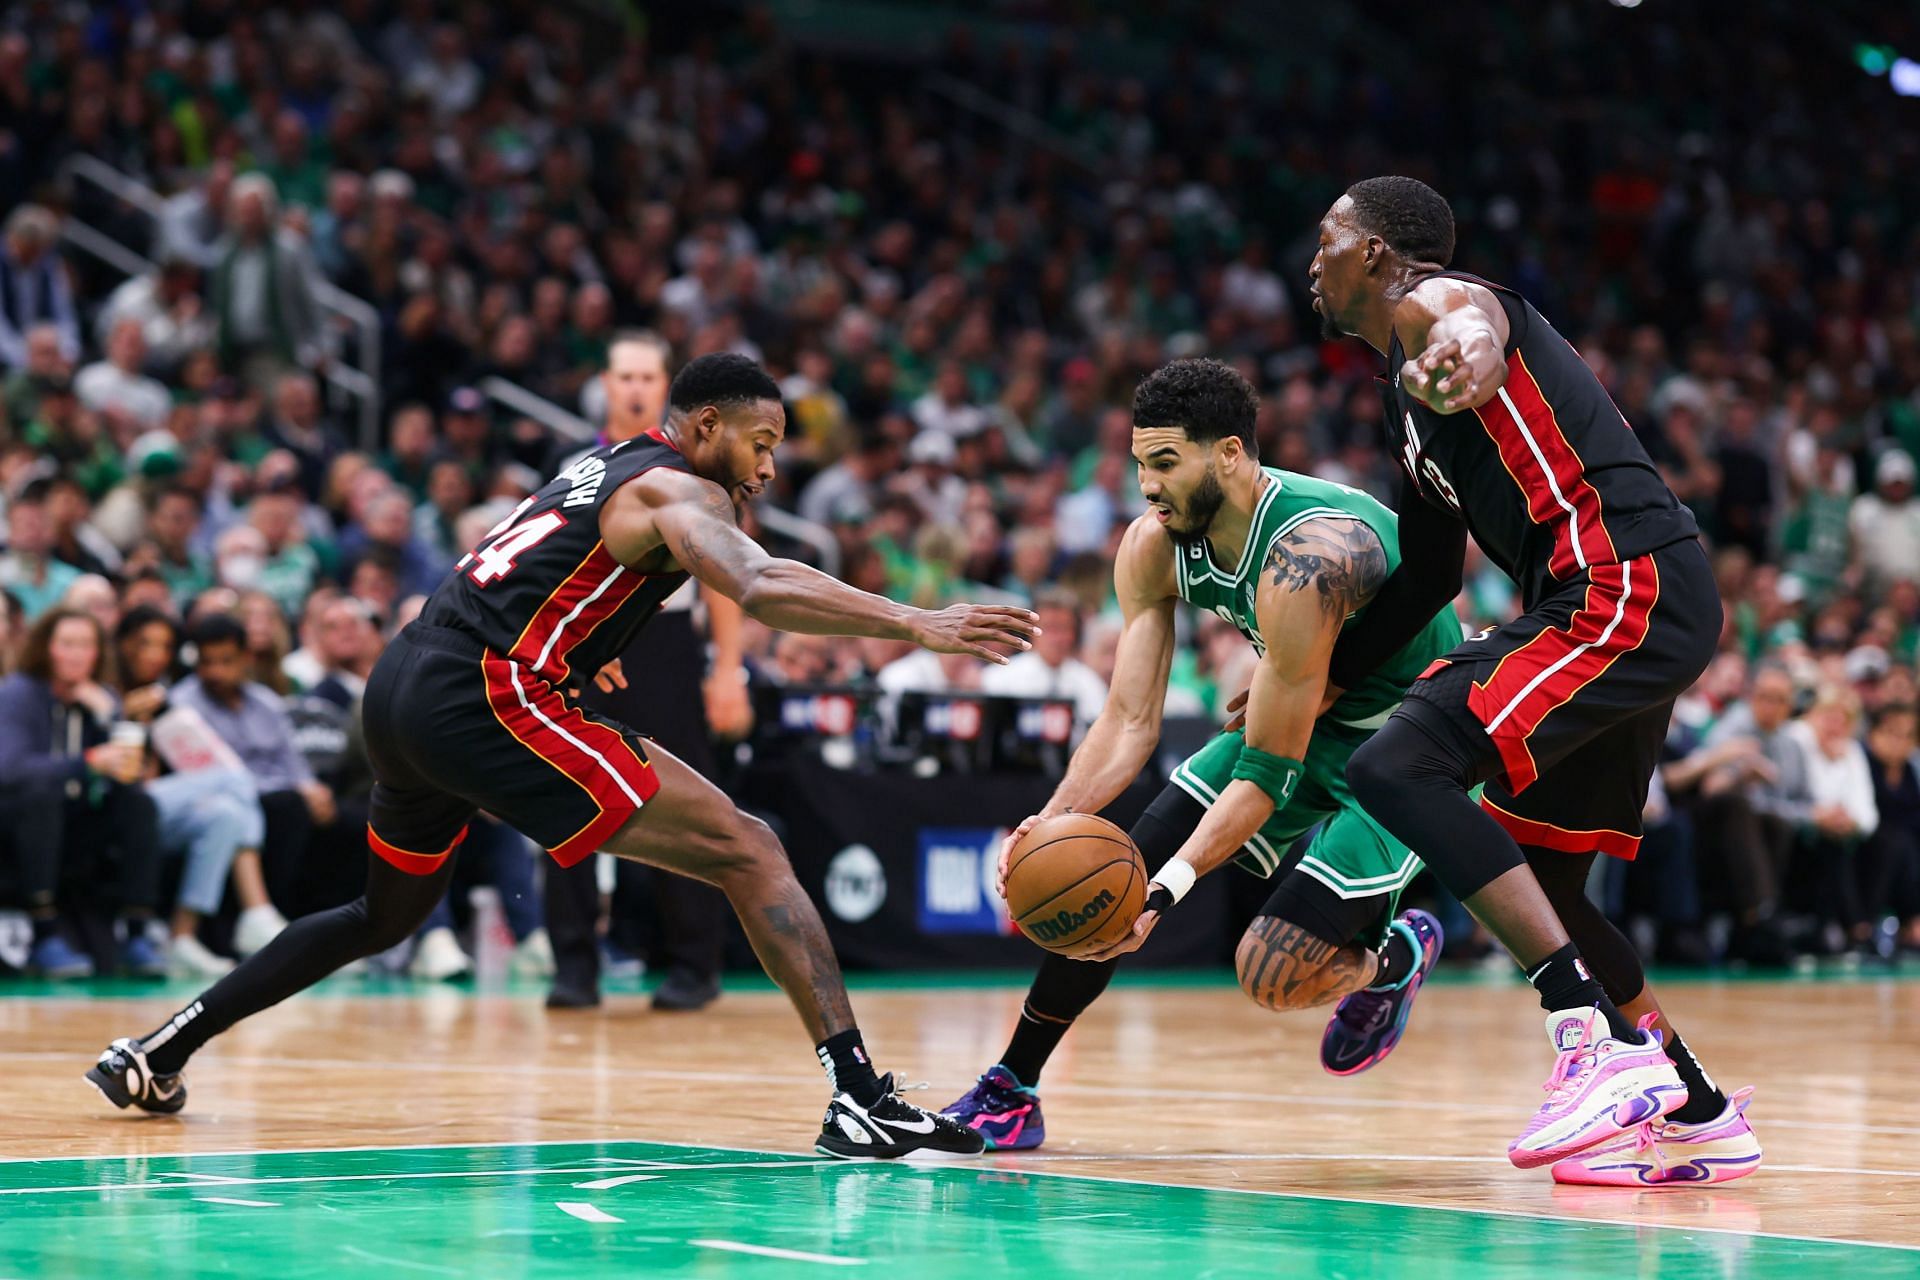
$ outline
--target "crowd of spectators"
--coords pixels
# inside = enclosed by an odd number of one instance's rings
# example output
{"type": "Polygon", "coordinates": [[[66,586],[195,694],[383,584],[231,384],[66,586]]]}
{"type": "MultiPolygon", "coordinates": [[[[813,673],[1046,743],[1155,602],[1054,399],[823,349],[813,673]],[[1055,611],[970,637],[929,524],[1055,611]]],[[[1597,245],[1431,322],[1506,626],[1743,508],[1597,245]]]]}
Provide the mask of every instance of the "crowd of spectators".
{"type": "MultiPolygon", "coordinates": [[[[595,421],[620,383],[598,377],[616,333],[646,327],[675,362],[722,349],[762,359],[786,391],[791,424],[771,502],[825,533],[781,548],[828,560],[851,583],[920,603],[1000,595],[1046,614],[1047,646],[1000,671],[864,642],[750,632],[749,663],[762,681],[1048,693],[1095,715],[1112,668],[1111,551],[1139,502],[1127,456],[1131,386],[1166,358],[1202,352],[1235,362],[1261,390],[1264,459],[1392,495],[1370,353],[1317,340],[1301,286],[1316,219],[1351,179],[1396,170],[1433,180],[1460,214],[1459,265],[1516,284],[1582,350],[1710,539],[1730,617],[1723,659],[1679,709],[1642,862],[1609,870],[1609,908],[1651,923],[1668,958],[1780,960],[1797,953],[1920,944],[1920,793],[1912,763],[1920,614],[1920,230],[1920,110],[1851,64],[1854,38],[1920,47],[1913,20],[1885,11],[1858,33],[1784,1],[1727,8],[1737,40],[1704,17],[1561,1],[1515,16],[1387,4],[1376,29],[1305,11],[1259,26],[1230,6],[1161,5],[1094,23],[1070,0],[1008,0],[918,22],[934,41],[860,40],[857,13],[806,40],[770,7],[669,8],[656,29],[566,5],[152,0],[108,7],[17,3],[0,10],[0,307],[0,672],[0,810],[29,813],[73,859],[0,858],[0,896],[30,908],[43,942],[75,883],[87,888],[96,960],[151,970],[172,951],[203,970],[261,943],[280,918],[350,893],[366,780],[352,703],[377,650],[463,550],[577,446],[475,389],[497,376],[595,421]],[[182,710],[210,728],[241,786],[171,785],[112,731],[182,710]],[[362,358],[326,301],[336,289],[378,313],[378,433],[366,439],[339,376],[362,358]],[[74,172],[75,157],[100,159],[158,193],[157,216],[74,172]],[[128,278],[63,237],[78,225],[120,241],[154,265],[128,278]]],[[[1169,710],[1216,717],[1244,685],[1251,654],[1228,625],[1186,620],[1169,710]]],[[[1511,616],[1514,586],[1476,561],[1458,607],[1468,627],[1511,616]]]]}

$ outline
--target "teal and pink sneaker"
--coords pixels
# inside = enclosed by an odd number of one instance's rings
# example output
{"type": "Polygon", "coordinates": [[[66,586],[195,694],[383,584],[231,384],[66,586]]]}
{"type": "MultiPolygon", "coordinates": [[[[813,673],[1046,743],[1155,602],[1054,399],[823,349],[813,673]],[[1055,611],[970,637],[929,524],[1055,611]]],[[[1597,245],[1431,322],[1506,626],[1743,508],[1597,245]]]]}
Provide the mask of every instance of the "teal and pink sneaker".
{"type": "Polygon", "coordinates": [[[980,1134],[988,1150],[1025,1150],[1039,1147],[1045,1139],[1044,1123],[1037,1092],[1020,1084],[1014,1074],[1003,1065],[996,1065],[980,1077],[969,1092],[942,1110],[944,1114],[980,1134]]]}
{"type": "Polygon", "coordinates": [[[1732,1094],[1720,1115],[1699,1124],[1687,1124],[1663,1118],[1645,1123],[1626,1136],[1594,1147],[1553,1165],[1551,1173],[1556,1184],[1632,1187],[1696,1187],[1732,1181],[1754,1172],[1762,1162],[1762,1148],[1743,1115],[1754,1091],[1748,1087],[1732,1094]]]}
{"type": "Polygon", "coordinates": [[[1555,1067],[1544,1087],[1548,1095],[1531,1122],[1509,1146],[1510,1161],[1519,1168],[1533,1168],[1554,1163],[1625,1134],[1683,1105],[1688,1091],[1661,1046],[1660,1033],[1651,1029],[1652,1014],[1638,1024],[1642,1040],[1636,1044],[1605,1034],[1595,1037],[1595,1030],[1610,1031],[1597,1008],[1555,1011],[1547,1016],[1546,1029],[1558,1052],[1555,1067]]]}
{"type": "Polygon", "coordinates": [[[1354,1075],[1378,1064],[1396,1047],[1405,1029],[1416,994],[1439,960],[1445,938],[1439,921],[1427,912],[1411,908],[1391,923],[1390,929],[1408,936],[1419,962],[1397,987],[1385,989],[1366,988],[1342,998],[1323,1035],[1320,1057],[1324,1070],[1339,1076],[1354,1075]]]}

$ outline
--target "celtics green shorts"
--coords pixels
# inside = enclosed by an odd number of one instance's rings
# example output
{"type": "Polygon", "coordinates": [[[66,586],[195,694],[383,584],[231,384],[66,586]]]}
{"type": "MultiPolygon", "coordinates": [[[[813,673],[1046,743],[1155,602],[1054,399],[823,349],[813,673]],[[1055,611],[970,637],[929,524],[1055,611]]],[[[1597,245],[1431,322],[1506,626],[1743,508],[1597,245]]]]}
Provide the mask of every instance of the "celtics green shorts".
{"type": "MultiPolygon", "coordinates": [[[[1298,863],[1297,871],[1313,878],[1344,900],[1389,894],[1394,900],[1423,866],[1418,857],[1361,809],[1348,787],[1345,772],[1350,755],[1372,734],[1370,729],[1341,726],[1324,720],[1317,724],[1305,760],[1306,772],[1286,807],[1276,810],[1245,847],[1238,861],[1257,875],[1270,878],[1280,867],[1290,847],[1305,831],[1320,826],[1298,863]]],[[[1218,736],[1174,770],[1170,782],[1207,807],[1215,803],[1229,782],[1245,741],[1242,731],[1218,736]]],[[[1386,916],[1392,918],[1396,902],[1388,902],[1386,916]]]]}

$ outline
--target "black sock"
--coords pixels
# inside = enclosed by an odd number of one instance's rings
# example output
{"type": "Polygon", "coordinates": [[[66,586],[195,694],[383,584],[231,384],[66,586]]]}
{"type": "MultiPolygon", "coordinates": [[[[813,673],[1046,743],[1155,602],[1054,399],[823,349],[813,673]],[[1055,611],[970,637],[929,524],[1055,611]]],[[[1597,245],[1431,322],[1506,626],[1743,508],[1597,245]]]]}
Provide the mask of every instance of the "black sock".
{"type": "Polygon", "coordinates": [[[1418,965],[1420,957],[1407,933],[1399,928],[1389,929],[1388,940],[1377,953],[1379,967],[1370,989],[1379,990],[1392,990],[1402,986],[1418,965]]]}
{"type": "Polygon", "coordinates": [[[1019,1021],[1001,1062],[1026,1088],[1036,1087],[1043,1067],[1072,1024],[1108,986],[1119,961],[1087,962],[1049,953],[1044,959],[1026,998],[1019,1021]]]}
{"type": "Polygon", "coordinates": [[[858,1029],[854,1028],[836,1034],[816,1045],[817,1054],[836,1092],[846,1092],[862,1107],[870,1107],[882,1098],[883,1092],[858,1029]]]}
{"type": "Polygon", "coordinates": [[[1028,1088],[1035,1088],[1045,1064],[1073,1023],[1073,1019],[1056,1018],[1033,1010],[1030,1003],[1023,1003],[1020,1016],[1009,1044],[999,1063],[1014,1075],[1020,1084],[1028,1088]]]}
{"type": "Polygon", "coordinates": [[[1665,1118],[1681,1123],[1698,1124],[1714,1119],[1726,1106],[1726,1097],[1708,1075],[1676,1031],[1664,1043],[1665,1051],[1688,1090],[1688,1101],[1665,1118]]]}
{"type": "Polygon", "coordinates": [[[1607,1026],[1596,1029],[1630,1043],[1641,1043],[1641,1038],[1630,1021],[1616,1007],[1580,958],[1575,945],[1570,942],[1531,968],[1526,975],[1539,994],[1543,1008],[1549,1012],[1572,1009],[1599,1008],[1607,1026]]]}

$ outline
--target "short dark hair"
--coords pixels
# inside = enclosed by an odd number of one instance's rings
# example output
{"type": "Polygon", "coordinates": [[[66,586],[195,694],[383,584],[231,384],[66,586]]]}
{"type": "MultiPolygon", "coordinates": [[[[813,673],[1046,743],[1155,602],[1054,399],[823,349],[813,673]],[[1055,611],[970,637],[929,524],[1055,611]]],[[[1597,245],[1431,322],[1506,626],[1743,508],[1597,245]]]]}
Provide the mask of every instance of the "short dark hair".
{"type": "Polygon", "coordinates": [[[226,613],[210,613],[199,619],[192,627],[189,638],[197,651],[202,651],[209,645],[232,643],[244,653],[248,648],[248,635],[245,626],[238,618],[226,613]]]}
{"type": "Polygon", "coordinates": [[[1365,231],[1378,235],[1396,252],[1409,260],[1445,266],[1450,263],[1455,245],[1455,221],[1449,205],[1437,191],[1417,179],[1403,176],[1382,176],[1359,181],[1348,188],[1345,195],[1352,200],[1358,222],[1365,231]]]}
{"type": "Polygon", "coordinates": [[[1920,709],[1909,703],[1889,703],[1876,708],[1872,712],[1869,719],[1869,729],[1878,729],[1887,721],[1899,716],[1920,714],[1920,709]]]}
{"type": "Polygon", "coordinates": [[[159,624],[167,627],[172,634],[174,645],[178,646],[182,637],[181,623],[173,616],[151,605],[141,605],[127,611],[121,618],[115,629],[114,638],[117,643],[124,642],[149,625],[159,624]]]}
{"type": "Polygon", "coordinates": [[[1239,439],[1250,455],[1256,452],[1254,431],[1259,405],[1258,393],[1238,371],[1220,361],[1204,357],[1174,360],[1145,377],[1136,387],[1132,421],[1136,428],[1180,427],[1196,442],[1209,443],[1232,436],[1239,439]]]}
{"type": "Polygon", "coordinates": [[[744,356],[730,353],[716,353],[699,357],[685,365],[673,379],[669,393],[669,404],[674,410],[689,411],[710,405],[719,408],[727,408],[763,400],[782,401],[782,394],[778,385],[756,362],[744,356]]]}

